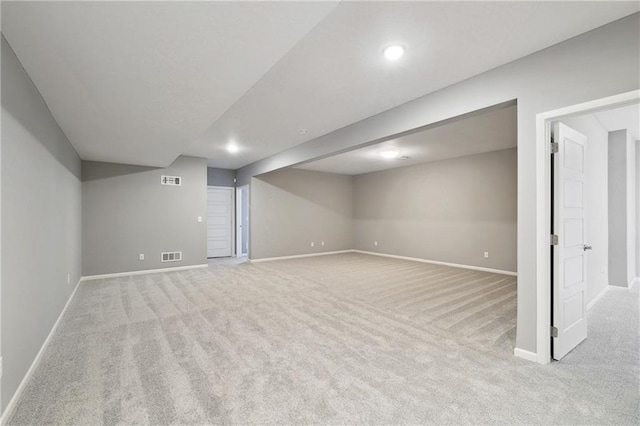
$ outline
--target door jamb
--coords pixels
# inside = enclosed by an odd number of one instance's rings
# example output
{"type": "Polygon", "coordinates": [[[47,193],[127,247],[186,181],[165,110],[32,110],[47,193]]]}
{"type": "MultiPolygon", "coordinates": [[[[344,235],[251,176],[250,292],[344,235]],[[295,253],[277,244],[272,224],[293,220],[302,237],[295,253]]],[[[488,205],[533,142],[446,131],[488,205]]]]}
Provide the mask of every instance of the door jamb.
{"type": "Polygon", "coordinates": [[[537,362],[541,364],[547,364],[551,362],[551,337],[550,333],[551,295],[550,258],[549,254],[550,242],[550,196],[551,192],[550,181],[550,146],[551,122],[567,117],[589,113],[640,103],[640,90],[634,90],[616,95],[537,114],[536,119],[536,227],[537,231],[536,254],[537,285],[536,356],[537,362]]]}
{"type": "MultiPolygon", "coordinates": [[[[236,218],[235,226],[236,230],[235,237],[235,245],[236,249],[235,251],[236,257],[240,257],[244,255],[248,255],[248,253],[242,253],[242,238],[243,234],[246,234],[248,240],[248,229],[244,229],[240,230],[242,223],[242,198],[241,191],[249,191],[249,184],[237,186],[235,192],[236,196],[235,200],[236,218]]],[[[247,199],[247,211],[248,209],[248,197],[247,199]]]]}

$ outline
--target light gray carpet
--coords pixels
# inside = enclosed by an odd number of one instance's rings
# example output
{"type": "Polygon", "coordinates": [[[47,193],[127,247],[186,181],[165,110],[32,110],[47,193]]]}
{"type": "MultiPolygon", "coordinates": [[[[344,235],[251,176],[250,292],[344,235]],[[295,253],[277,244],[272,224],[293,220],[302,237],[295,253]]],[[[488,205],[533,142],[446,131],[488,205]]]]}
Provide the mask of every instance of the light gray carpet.
{"type": "Polygon", "coordinates": [[[235,257],[225,257],[207,258],[207,262],[210,267],[215,266],[224,266],[235,265],[247,262],[249,257],[245,256],[235,257]]]}
{"type": "Polygon", "coordinates": [[[263,263],[266,268],[273,266],[273,272],[282,272],[307,279],[327,287],[331,290],[349,298],[386,311],[392,312],[417,324],[434,325],[446,330],[450,336],[459,335],[481,342],[485,345],[500,346],[502,351],[512,355],[516,336],[516,277],[431,264],[420,263],[362,254],[347,254],[338,256],[322,256],[309,258],[302,261],[298,259],[263,263]]]}
{"type": "Polygon", "coordinates": [[[512,357],[515,284],[513,278],[356,254],[347,254],[260,264],[217,265],[207,269],[129,277],[83,283],[9,423],[17,425],[34,424],[312,424],[639,424],[638,293],[609,292],[590,313],[591,337],[564,360],[545,367],[512,357]]]}

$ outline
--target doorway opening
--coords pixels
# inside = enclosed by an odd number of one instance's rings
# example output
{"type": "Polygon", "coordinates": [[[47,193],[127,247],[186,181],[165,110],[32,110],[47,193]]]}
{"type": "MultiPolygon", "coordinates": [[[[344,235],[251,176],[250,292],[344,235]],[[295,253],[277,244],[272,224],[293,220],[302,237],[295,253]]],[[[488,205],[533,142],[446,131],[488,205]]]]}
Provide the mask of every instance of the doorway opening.
{"type": "MultiPolygon", "coordinates": [[[[588,182],[583,181],[589,164],[586,156],[588,140],[565,124],[578,116],[597,113],[640,103],[640,90],[618,95],[544,113],[537,115],[537,218],[538,226],[537,249],[538,274],[537,295],[537,348],[536,361],[545,364],[552,360],[561,358],[586,337],[587,331],[586,315],[588,302],[596,303],[598,294],[586,288],[589,275],[589,257],[591,246],[588,231],[588,182]]],[[[634,245],[636,236],[635,229],[633,233],[634,245]]]]}

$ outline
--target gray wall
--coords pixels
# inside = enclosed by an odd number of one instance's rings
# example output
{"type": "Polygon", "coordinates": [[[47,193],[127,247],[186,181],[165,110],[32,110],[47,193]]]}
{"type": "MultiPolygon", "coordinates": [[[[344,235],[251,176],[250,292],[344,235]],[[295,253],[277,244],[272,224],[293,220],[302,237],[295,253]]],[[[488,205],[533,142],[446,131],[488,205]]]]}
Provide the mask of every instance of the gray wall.
{"type": "Polygon", "coordinates": [[[353,180],[351,176],[294,169],[287,169],[253,178],[250,187],[250,258],[255,259],[353,249],[353,180]],[[315,247],[310,246],[311,241],[315,242],[315,247]],[[326,242],[323,247],[321,241],[326,242]]]}
{"type": "Polygon", "coordinates": [[[510,271],[516,272],[516,240],[517,218],[516,213],[517,149],[501,151],[434,162],[356,176],[354,182],[355,249],[510,271]],[[483,257],[485,251],[489,252],[488,260],[483,257]]]}
{"type": "Polygon", "coordinates": [[[212,168],[208,167],[207,170],[207,185],[210,186],[235,187],[236,170],[233,170],[216,168],[212,168]]]}
{"type": "Polygon", "coordinates": [[[238,184],[248,183],[250,177],[330,154],[388,138],[486,107],[517,99],[518,107],[518,292],[517,348],[536,353],[537,282],[549,278],[537,276],[537,220],[536,189],[537,182],[536,161],[536,114],[640,88],[640,14],[635,14],[589,32],[423,97],[250,165],[238,171],[238,184]]]}
{"type": "Polygon", "coordinates": [[[636,272],[635,274],[636,278],[640,278],[640,141],[636,141],[636,260],[636,272]]]}
{"type": "Polygon", "coordinates": [[[627,279],[628,287],[632,286],[635,280],[636,274],[636,160],[636,144],[627,130],[627,240],[627,279]]]}
{"type": "Polygon", "coordinates": [[[167,169],[160,169],[138,166],[93,162],[82,162],[82,247],[83,251],[82,272],[84,276],[194,265],[207,263],[206,256],[206,197],[207,175],[205,159],[181,156],[167,169]],[[163,251],[183,251],[183,258],[181,262],[160,263],[160,256],[163,251]],[[164,186],[160,184],[161,175],[175,175],[183,177],[182,187],[164,186]],[[144,261],[138,261],[140,252],[146,256],[144,261]],[[197,221],[198,216],[202,216],[202,222],[197,221]]]}
{"type": "Polygon", "coordinates": [[[609,133],[609,228],[609,285],[627,287],[635,280],[635,251],[636,239],[635,226],[636,221],[635,204],[635,183],[636,179],[635,168],[635,142],[631,138],[626,130],[620,130],[609,133]]]}
{"type": "MultiPolygon", "coordinates": [[[[2,355],[2,343],[1,345],[2,337],[2,281],[2,231],[1,233],[2,225],[2,166],[1,168],[2,160],[2,140],[5,135],[0,134],[0,358],[2,355]]],[[[2,414],[4,406],[2,399],[2,381],[0,375],[0,415],[2,414]]],[[[4,116],[5,116],[4,107],[0,107],[0,111],[1,115],[0,120],[0,133],[1,133],[2,122],[5,121],[4,116]]],[[[9,48],[4,46],[6,42],[3,36],[0,33],[0,45],[2,50],[9,48]]],[[[0,81],[0,99],[1,97],[1,89],[2,85],[0,81]]],[[[2,59],[0,57],[0,64],[2,63],[2,59]]],[[[2,70],[0,68],[0,75],[2,74],[2,70]]],[[[1,364],[1,357],[0,362],[1,364]]]]}
{"type": "Polygon", "coordinates": [[[2,157],[1,162],[2,203],[2,295],[1,318],[2,354],[4,366],[2,381],[2,410],[6,407],[56,321],[81,275],[81,160],[51,115],[44,101],[3,37],[1,46],[2,64],[1,74],[2,94],[2,157]]]}
{"type": "Polygon", "coordinates": [[[609,133],[609,154],[608,158],[609,178],[609,194],[608,198],[609,218],[609,276],[611,285],[620,286],[626,286],[626,273],[627,267],[626,244],[627,208],[626,187],[626,130],[609,133]]]}
{"type": "Polygon", "coordinates": [[[607,287],[609,282],[608,268],[609,256],[608,238],[609,234],[608,225],[608,132],[592,114],[582,116],[563,119],[562,122],[586,136],[587,140],[585,176],[585,204],[587,212],[586,229],[587,238],[586,243],[593,247],[592,251],[588,252],[587,273],[587,303],[589,303],[607,287]]]}

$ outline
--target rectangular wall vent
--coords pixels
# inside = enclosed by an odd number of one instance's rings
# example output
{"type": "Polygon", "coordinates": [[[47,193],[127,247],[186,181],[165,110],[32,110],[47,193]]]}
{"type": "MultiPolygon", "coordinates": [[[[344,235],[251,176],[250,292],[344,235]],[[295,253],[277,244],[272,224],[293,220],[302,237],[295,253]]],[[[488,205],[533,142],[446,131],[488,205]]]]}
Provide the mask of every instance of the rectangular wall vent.
{"type": "Polygon", "coordinates": [[[182,253],[183,252],[180,251],[176,252],[162,252],[161,255],[161,262],[175,262],[182,261],[182,253]]]}
{"type": "Polygon", "coordinates": [[[161,184],[164,185],[177,186],[181,186],[182,181],[181,177],[177,176],[170,176],[162,175],[161,178],[161,184]]]}

